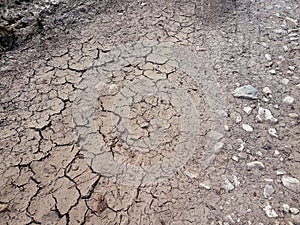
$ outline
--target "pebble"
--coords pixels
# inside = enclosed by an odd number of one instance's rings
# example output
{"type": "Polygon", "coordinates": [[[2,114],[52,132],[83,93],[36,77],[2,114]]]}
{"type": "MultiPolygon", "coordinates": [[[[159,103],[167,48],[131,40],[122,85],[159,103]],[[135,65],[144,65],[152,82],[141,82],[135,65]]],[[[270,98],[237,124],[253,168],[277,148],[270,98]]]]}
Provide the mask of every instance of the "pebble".
{"type": "Polygon", "coordinates": [[[293,215],[291,216],[293,223],[293,225],[300,225],[300,214],[296,214],[298,215],[293,215]]]}
{"type": "Polygon", "coordinates": [[[233,161],[238,162],[239,160],[240,159],[236,156],[232,156],[232,160],[235,160],[233,161]]]}
{"type": "Polygon", "coordinates": [[[269,136],[278,137],[277,133],[276,135],[277,132],[275,128],[269,128],[268,133],[271,135],[269,136]]]}
{"type": "Polygon", "coordinates": [[[258,161],[252,161],[254,162],[247,163],[247,167],[249,171],[250,170],[254,168],[263,169],[265,168],[264,164],[262,162],[258,161]]]}
{"type": "Polygon", "coordinates": [[[244,107],[243,110],[245,113],[250,114],[252,110],[252,108],[248,106],[246,107],[244,107]]]}
{"type": "Polygon", "coordinates": [[[295,208],[290,208],[290,212],[295,215],[297,215],[299,213],[299,209],[295,208]]]}
{"type": "Polygon", "coordinates": [[[0,213],[2,212],[6,212],[4,211],[8,210],[8,204],[4,203],[0,203],[0,213]]]}
{"type": "Polygon", "coordinates": [[[256,117],[257,120],[261,122],[265,120],[268,121],[268,120],[272,122],[276,123],[279,121],[274,117],[273,116],[270,110],[260,107],[259,108],[258,113],[256,117]]]}
{"type": "Polygon", "coordinates": [[[233,184],[230,182],[228,178],[225,178],[224,181],[224,186],[225,190],[229,192],[230,191],[234,189],[235,188],[233,184]]]}
{"type": "Polygon", "coordinates": [[[211,182],[207,181],[205,181],[199,184],[199,185],[207,190],[210,190],[211,188],[209,184],[211,182]]]}
{"type": "Polygon", "coordinates": [[[266,214],[269,218],[277,218],[278,216],[278,214],[274,211],[276,210],[272,209],[272,206],[268,204],[269,205],[267,205],[263,208],[263,212],[264,210],[266,214]]]}
{"type": "Polygon", "coordinates": [[[234,122],[239,123],[243,120],[242,119],[241,116],[242,115],[238,114],[236,116],[236,121],[234,122]]]}
{"type": "Polygon", "coordinates": [[[287,204],[283,204],[282,206],[283,210],[285,213],[289,213],[290,209],[290,206],[287,204]]]}
{"type": "Polygon", "coordinates": [[[281,180],[283,185],[284,186],[289,189],[295,192],[300,193],[300,181],[295,178],[288,176],[286,176],[284,175],[281,180]]]}
{"type": "Polygon", "coordinates": [[[272,69],[273,70],[269,70],[269,73],[272,75],[276,75],[276,70],[272,69]]]}
{"type": "Polygon", "coordinates": [[[294,98],[290,96],[288,96],[284,98],[283,101],[284,103],[291,104],[294,102],[294,98]]]}
{"type": "Polygon", "coordinates": [[[276,175],[283,175],[287,174],[287,172],[281,169],[276,171],[276,175]]]}
{"type": "Polygon", "coordinates": [[[237,139],[237,140],[240,144],[240,149],[239,147],[238,151],[243,151],[245,146],[245,142],[241,139],[237,139]]]}
{"type": "Polygon", "coordinates": [[[257,89],[255,88],[251,85],[244,85],[246,86],[239,87],[235,89],[232,93],[234,97],[249,99],[253,99],[251,100],[257,99],[258,93],[257,89]]]}
{"type": "Polygon", "coordinates": [[[269,61],[273,60],[272,59],[271,55],[269,54],[265,54],[265,58],[269,61]]]}
{"type": "Polygon", "coordinates": [[[254,130],[250,125],[246,124],[242,124],[242,128],[246,131],[248,132],[252,132],[254,130]]]}
{"type": "Polygon", "coordinates": [[[264,196],[266,199],[270,197],[275,191],[275,190],[272,185],[268,184],[264,187],[263,195],[264,193],[264,196]]]}
{"type": "Polygon", "coordinates": [[[298,118],[298,114],[296,113],[289,113],[289,117],[294,118],[298,118]]]}
{"type": "Polygon", "coordinates": [[[269,87],[265,87],[264,89],[263,87],[263,92],[268,95],[269,94],[273,93],[272,92],[269,87]]]}
{"type": "Polygon", "coordinates": [[[282,83],[286,85],[289,83],[289,80],[285,78],[283,80],[282,78],[282,83]]]}
{"type": "Polygon", "coordinates": [[[240,181],[238,180],[237,176],[234,175],[233,178],[235,187],[238,187],[240,185],[240,181]]]}

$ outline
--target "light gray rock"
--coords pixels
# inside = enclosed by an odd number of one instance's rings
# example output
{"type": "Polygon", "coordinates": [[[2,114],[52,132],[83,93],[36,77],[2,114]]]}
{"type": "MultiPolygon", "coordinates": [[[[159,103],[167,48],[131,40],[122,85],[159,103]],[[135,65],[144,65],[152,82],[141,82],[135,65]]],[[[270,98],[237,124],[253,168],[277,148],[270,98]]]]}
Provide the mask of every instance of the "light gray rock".
{"type": "Polygon", "coordinates": [[[279,120],[274,117],[273,116],[270,110],[260,107],[259,107],[257,116],[256,117],[257,120],[261,122],[264,121],[270,121],[274,123],[277,123],[278,121],[279,120]]]}
{"type": "Polygon", "coordinates": [[[254,162],[247,163],[247,169],[250,170],[255,168],[260,169],[264,169],[265,167],[263,163],[259,161],[252,161],[254,162]]]}
{"type": "Polygon", "coordinates": [[[255,88],[251,85],[244,85],[246,86],[239,87],[235,89],[232,93],[234,97],[249,99],[256,100],[258,96],[258,92],[256,88],[255,88]]]}
{"type": "Polygon", "coordinates": [[[290,206],[287,204],[283,204],[282,206],[283,210],[285,213],[289,213],[290,209],[290,206]]]}
{"type": "Polygon", "coordinates": [[[300,181],[295,178],[288,176],[284,175],[281,180],[283,185],[284,186],[289,189],[295,192],[300,193],[300,181]]]}
{"type": "Polygon", "coordinates": [[[292,215],[291,217],[294,225],[300,225],[300,214],[296,214],[298,215],[292,215]]]}
{"type": "Polygon", "coordinates": [[[299,209],[295,208],[290,208],[290,212],[295,215],[299,214],[299,209]]]}
{"type": "Polygon", "coordinates": [[[270,197],[275,191],[274,187],[272,185],[268,184],[264,187],[264,193],[263,191],[264,196],[266,199],[270,197]]]}
{"type": "Polygon", "coordinates": [[[293,104],[294,102],[294,98],[290,96],[288,96],[284,98],[283,101],[284,103],[289,104],[293,104]]]}
{"type": "Polygon", "coordinates": [[[252,132],[254,130],[250,125],[246,124],[242,124],[242,128],[246,131],[248,132],[252,132]]]}
{"type": "Polygon", "coordinates": [[[263,209],[263,210],[269,218],[277,218],[278,216],[278,215],[274,209],[272,209],[272,206],[268,204],[269,205],[266,205],[263,209]]]}

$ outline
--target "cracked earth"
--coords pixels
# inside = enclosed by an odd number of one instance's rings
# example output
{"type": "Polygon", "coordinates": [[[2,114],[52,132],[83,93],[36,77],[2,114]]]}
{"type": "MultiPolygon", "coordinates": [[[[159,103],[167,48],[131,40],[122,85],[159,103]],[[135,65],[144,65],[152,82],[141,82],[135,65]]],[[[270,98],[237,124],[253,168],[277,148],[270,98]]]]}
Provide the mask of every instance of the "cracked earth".
{"type": "Polygon", "coordinates": [[[252,225],[300,225],[300,111],[299,2],[295,0],[232,0],[102,1],[13,1],[5,0],[0,5],[0,42],[1,46],[0,71],[1,116],[0,127],[0,224],[35,224],[52,225],[56,224],[125,225],[181,225],[194,224],[227,225],[231,224],[252,225]]]}

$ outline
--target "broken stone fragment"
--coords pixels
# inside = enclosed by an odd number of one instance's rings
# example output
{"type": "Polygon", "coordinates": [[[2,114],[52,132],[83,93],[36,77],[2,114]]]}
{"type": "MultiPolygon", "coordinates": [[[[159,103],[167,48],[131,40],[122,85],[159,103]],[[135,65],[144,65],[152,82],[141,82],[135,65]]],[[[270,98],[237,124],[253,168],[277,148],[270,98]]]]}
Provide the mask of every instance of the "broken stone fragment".
{"type": "Polygon", "coordinates": [[[288,96],[284,98],[283,101],[284,103],[289,104],[293,104],[294,102],[294,98],[290,96],[288,96]]]}
{"type": "Polygon", "coordinates": [[[4,203],[0,203],[0,213],[5,212],[7,209],[8,211],[8,204],[4,203]]]}
{"type": "Polygon", "coordinates": [[[266,199],[270,197],[275,191],[275,190],[272,185],[268,184],[264,187],[263,195],[264,193],[264,196],[266,199]]]}
{"type": "Polygon", "coordinates": [[[272,209],[272,206],[268,204],[269,205],[266,205],[263,209],[264,212],[266,213],[267,217],[272,218],[277,218],[278,216],[278,214],[274,211],[276,210],[272,209]]]}
{"type": "Polygon", "coordinates": [[[254,130],[250,125],[246,124],[242,124],[242,128],[246,131],[248,132],[252,132],[254,130]]]}
{"type": "Polygon", "coordinates": [[[270,110],[260,107],[259,108],[258,113],[256,117],[256,118],[259,122],[266,121],[270,121],[274,123],[277,123],[278,121],[279,120],[274,117],[273,116],[270,110]]]}
{"type": "Polygon", "coordinates": [[[260,170],[265,168],[264,164],[262,162],[258,161],[252,161],[254,162],[247,163],[247,169],[250,170],[255,168],[260,169],[260,170]]]}
{"type": "Polygon", "coordinates": [[[256,88],[255,88],[251,85],[244,85],[246,86],[239,87],[235,89],[232,93],[234,97],[249,99],[255,100],[256,98],[257,100],[258,92],[256,88]]]}
{"type": "Polygon", "coordinates": [[[283,176],[281,180],[283,185],[284,186],[289,189],[295,192],[300,193],[300,181],[295,178],[288,176],[283,176]]]}

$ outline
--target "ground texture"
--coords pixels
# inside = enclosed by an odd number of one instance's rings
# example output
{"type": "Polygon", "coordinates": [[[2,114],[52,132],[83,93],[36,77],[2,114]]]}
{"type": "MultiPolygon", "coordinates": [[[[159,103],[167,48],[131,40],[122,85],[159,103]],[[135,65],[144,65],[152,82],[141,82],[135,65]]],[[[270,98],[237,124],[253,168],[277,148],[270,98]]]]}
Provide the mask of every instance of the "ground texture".
{"type": "Polygon", "coordinates": [[[0,3],[1,21],[0,93],[1,97],[0,144],[0,224],[67,224],[140,225],[235,224],[248,225],[255,224],[300,225],[300,75],[299,33],[300,7],[298,0],[223,0],[81,1],[13,1],[5,0],[0,3]]]}

